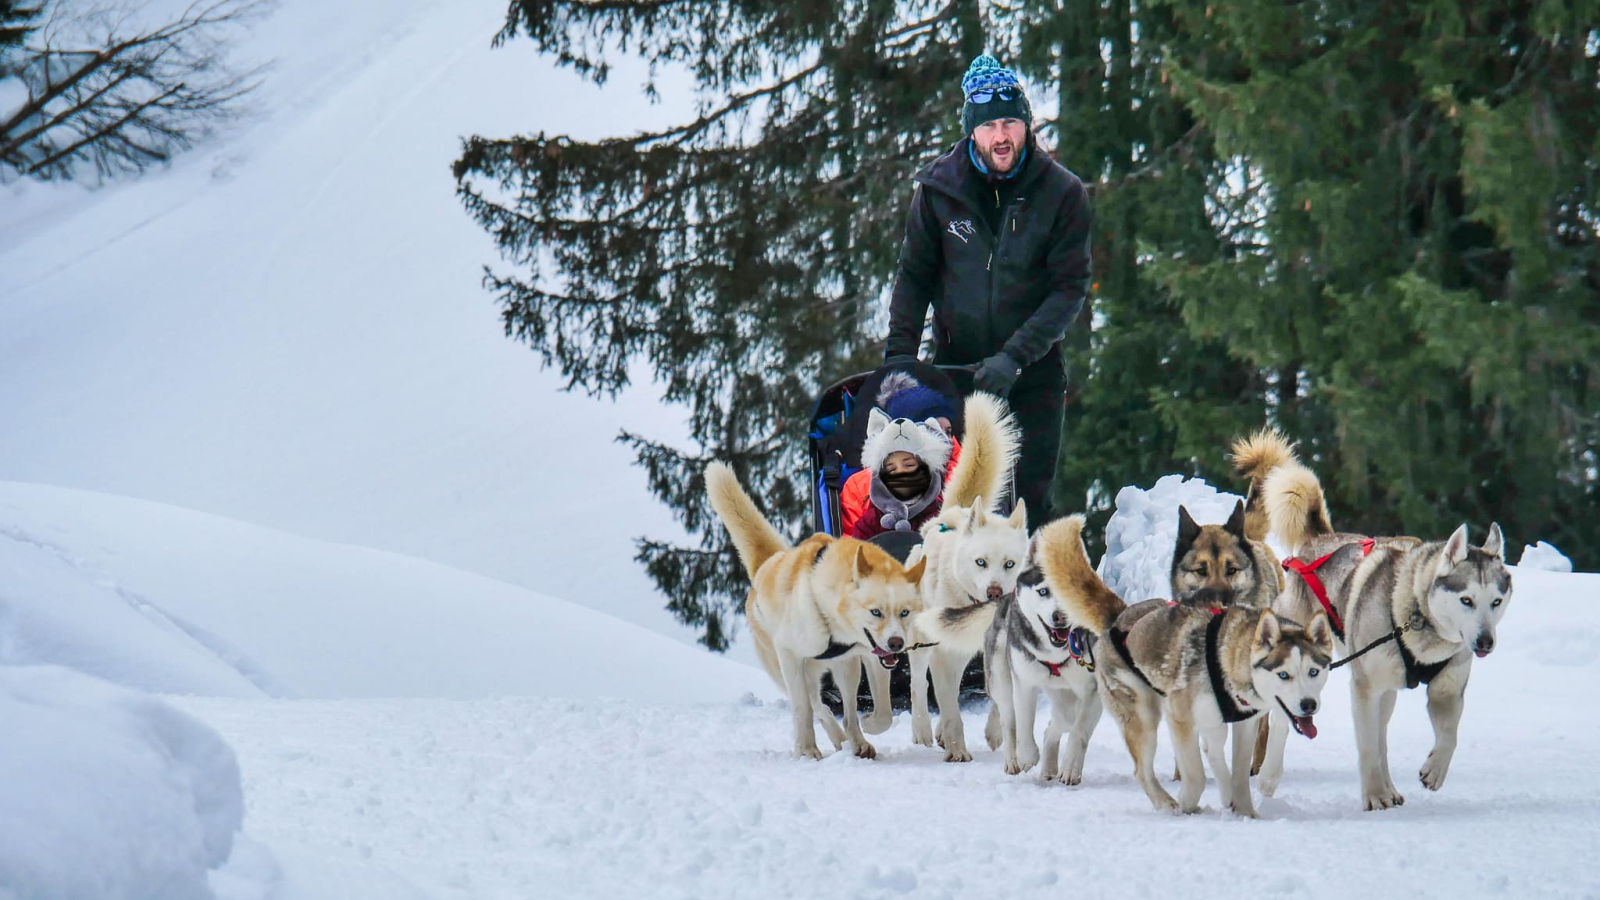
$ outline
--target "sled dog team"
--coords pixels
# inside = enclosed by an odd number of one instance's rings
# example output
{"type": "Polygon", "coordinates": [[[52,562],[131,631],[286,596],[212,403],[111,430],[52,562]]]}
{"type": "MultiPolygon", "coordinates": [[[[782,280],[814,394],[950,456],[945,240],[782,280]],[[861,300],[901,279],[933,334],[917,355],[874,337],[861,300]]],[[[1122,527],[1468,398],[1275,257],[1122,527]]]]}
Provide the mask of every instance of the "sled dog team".
{"type": "Polygon", "coordinates": [[[758,655],[791,704],[796,755],[821,759],[813,722],[820,723],[836,750],[847,740],[856,756],[871,758],[877,753],[867,738],[892,725],[888,674],[906,654],[911,668],[913,741],[943,748],[947,762],[971,761],[958,702],[960,674],[981,652],[991,707],[984,737],[1012,775],[1040,766],[1043,779],[1079,784],[1090,735],[1108,708],[1133,758],[1135,777],[1156,809],[1198,812],[1208,758],[1224,806],[1241,815],[1256,816],[1249,778],[1269,797],[1280,783],[1289,731],[1315,738],[1315,716],[1332,668],[1349,666],[1363,803],[1369,811],[1404,803],[1389,771],[1386,731],[1398,690],[1426,685],[1435,743],[1419,773],[1425,788],[1439,790],[1449,770],[1473,658],[1489,654],[1512,590],[1500,529],[1493,524],[1482,546],[1470,546],[1464,524],[1441,542],[1339,533],[1332,526],[1319,481],[1280,434],[1268,429],[1233,445],[1233,463],[1251,487],[1225,525],[1198,525],[1181,506],[1169,598],[1127,602],[1104,585],[1086,556],[1081,514],[1056,520],[1029,536],[1021,503],[1009,516],[995,512],[1019,446],[1015,424],[1002,400],[978,392],[965,401],[966,439],[937,516],[921,527],[922,542],[904,564],[874,543],[819,533],[792,547],[755,506],[729,467],[715,462],[706,469],[707,497],[727,528],[752,582],[745,610],[758,655]],[[1165,719],[1176,752],[1180,791],[1174,800],[1154,770],[1158,725],[1165,719]],[[842,726],[820,700],[824,670],[842,687],[842,726]],[[1051,699],[1043,754],[1034,737],[1039,692],[1051,699]],[[874,712],[862,721],[855,700],[864,667],[874,712]],[[1272,531],[1292,554],[1281,565],[1264,541],[1272,531]],[[934,728],[927,692],[929,675],[941,715],[934,728]]]}

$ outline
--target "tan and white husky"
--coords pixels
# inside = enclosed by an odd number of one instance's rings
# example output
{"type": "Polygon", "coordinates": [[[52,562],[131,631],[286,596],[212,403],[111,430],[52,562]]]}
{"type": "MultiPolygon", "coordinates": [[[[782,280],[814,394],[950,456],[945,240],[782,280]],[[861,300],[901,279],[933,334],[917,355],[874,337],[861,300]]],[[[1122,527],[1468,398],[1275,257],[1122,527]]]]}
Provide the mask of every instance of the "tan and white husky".
{"type": "Polygon", "coordinates": [[[830,669],[840,687],[844,705],[844,731],[858,757],[873,758],[877,753],[863,733],[855,708],[861,663],[892,669],[911,644],[911,618],[922,608],[917,585],[926,567],[919,562],[907,568],[880,547],[865,542],[818,533],[792,548],[758,510],[727,465],[713,462],[706,469],[706,488],[711,505],[726,526],[752,583],[744,608],[756,648],[767,672],[784,690],[793,711],[794,753],[802,758],[821,759],[812,720],[815,715],[838,744],[837,725],[817,698],[822,671],[830,669]]]}

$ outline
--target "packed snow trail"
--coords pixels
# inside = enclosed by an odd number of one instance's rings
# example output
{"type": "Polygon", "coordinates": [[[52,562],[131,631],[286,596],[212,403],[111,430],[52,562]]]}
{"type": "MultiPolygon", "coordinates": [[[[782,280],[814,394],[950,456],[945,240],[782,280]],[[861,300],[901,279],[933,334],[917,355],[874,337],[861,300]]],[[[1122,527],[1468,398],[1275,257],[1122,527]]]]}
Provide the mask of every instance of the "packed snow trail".
{"type": "MultiPolygon", "coordinates": [[[[1380,887],[1384,897],[1596,897],[1600,892],[1589,856],[1600,841],[1600,781],[1593,776],[1600,722],[1589,713],[1600,651],[1600,577],[1519,572],[1519,604],[1503,623],[1501,649],[1475,664],[1458,753],[1443,791],[1426,792],[1415,775],[1432,742],[1421,691],[1400,697],[1391,731],[1392,764],[1407,805],[1381,814],[1361,811],[1346,676],[1336,675],[1325,694],[1319,739],[1292,738],[1279,797],[1261,801],[1261,822],[1219,813],[1215,784],[1208,785],[1200,816],[1155,814],[1131,777],[1131,763],[1112,719],[1103,717],[1090,745],[1083,786],[1070,787],[1004,775],[997,754],[980,748],[969,765],[946,764],[938,751],[912,745],[906,714],[875,741],[881,756],[870,763],[839,752],[816,764],[790,758],[788,713],[781,703],[741,702],[674,706],[623,700],[540,699],[303,701],[192,699],[177,702],[217,728],[239,751],[252,836],[273,846],[373,865],[437,898],[485,900],[554,896],[567,898],[930,897],[1089,895],[1168,898],[1179,884],[1185,897],[1295,896],[1346,900],[1380,887]]],[[[982,734],[982,708],[967,714],[969,733],[982,734]]],[[[1164,730],[1158,765],[1171,769],[1164,730]]]]}

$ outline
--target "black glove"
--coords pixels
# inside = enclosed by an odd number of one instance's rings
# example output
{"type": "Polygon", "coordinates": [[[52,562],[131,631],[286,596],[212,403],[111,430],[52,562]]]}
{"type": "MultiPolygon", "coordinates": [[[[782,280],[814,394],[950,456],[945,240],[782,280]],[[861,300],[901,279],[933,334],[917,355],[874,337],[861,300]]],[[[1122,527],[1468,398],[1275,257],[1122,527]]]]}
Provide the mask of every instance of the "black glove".
{"type": "Polygon", "coordinates": [[[1005,352],[1001,352],[987,358],[974,373],[973,382],[976,389],[1002,397],[1007,396],[1021,372],[1021,366],[1005,352]]]}
{"type": "Polygon", "coordinates": [[[914,354],[894,354],[887,355],[884,361],[884,365],[893,365],[919,362],[918,357],[914,354]]]}

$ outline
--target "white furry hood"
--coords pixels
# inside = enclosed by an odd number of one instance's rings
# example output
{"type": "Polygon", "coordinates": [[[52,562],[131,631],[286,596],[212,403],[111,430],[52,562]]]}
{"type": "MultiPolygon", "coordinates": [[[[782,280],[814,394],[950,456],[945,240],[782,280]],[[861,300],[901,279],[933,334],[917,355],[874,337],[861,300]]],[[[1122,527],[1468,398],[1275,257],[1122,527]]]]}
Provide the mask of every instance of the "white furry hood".
{"type": "Polygon", "coordinates": [[[909,452],[927,464],[933,472],[942,474],[948,465],[952,451],[951,439],[945,435],[934,418],[919,423],[904,419],[891,420],[882,410],[875,408],[870,411],[866,439],[861,456],[863,467],[870,471],[878,471],[890,454],[899,451],[909,452]]]}

